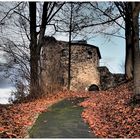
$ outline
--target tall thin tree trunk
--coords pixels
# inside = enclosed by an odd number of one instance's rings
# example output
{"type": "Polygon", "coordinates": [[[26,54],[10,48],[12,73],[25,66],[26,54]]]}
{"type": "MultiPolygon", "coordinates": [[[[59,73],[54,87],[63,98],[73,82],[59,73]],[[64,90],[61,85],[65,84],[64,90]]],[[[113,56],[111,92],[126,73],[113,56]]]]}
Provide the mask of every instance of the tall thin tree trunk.
{"type": "Polygon", "coordinates": [[[40,52],[43,45],[43,40],[45,33],[47,21],[48,6],[48,2],[44,2],[43,7],[42,20],[40,28],[40,33],[39,34],[37,47],[38,63],[39,63],[38,66],[38,78],[40,91],[42,95],[46,92],[44,91],[43,90],[42,85],[44,84],[42,80],[41,73],[42,69],[41,71],[41,67],[40,52]]]}
{"type": "MultiPolygon", "coordinates": [[[[38,97],[41,93],[40,94],[41,90],[40,92],[39,76],[38,61],[39,59],[38,54],[36,49],[32,48],[30,51],[30,79],[31,77],[30,84],[30,95],[33,99],[34,98],[38,97]]],[[[34,47],[36,46],[32,45],[30,46],[34,47]]]]}
{"type": "Polygon", "coordinates": [[[132,53],[132,35],[131,24],[129,24],[131,22],[127,23],[129,22],[126,22],[125,34],[126,38],[126,50],[125,65],[125,71],[126,79],[129,80],[133,78],[133,68],[132,53]]]}
{"type": "Polygon", "coordinates": [[[38,68],[38,58],[39,60],[37,49],[37,40],[36,25],[36,2],[29,2],[29,6],[30,20],[30,39],[31,37],[30,46],[30,97],[35,98],[37,97],[39,93],[38,91],[40,91],[39,88],[39,83],[38,68]]]}
{"type": "Polygon", "coordinates": [[[126,40],[125,38],[126,42],[126,51],[125,66],[125,72],[126,78],[127,80],[131,80],[133,77],[133,61],[132,56],[133,58],[132,40],[132,17],[131,10],[132,12],[132,7],[130,3],[129,3],[125,5],[125,18],[124,16],[125,24],[125,34],[126,40]]]}
{"type": "Polygon", "coordinates": [[[70,90],[71,82],[71,39],[72,25],[72,1],[71,3],[71,7],[70,16],[70,20],[69,33],[69,52],[68,65],[68,90],[70,90]]]}
{"type": "Polygon", "coordinates": [[[136,7],[139,6],[134,2],[132,3],[133,9],[132,19],[133,23],[133,43],[134,55],[133,57],[134,61],[133,59],[134,63],[134,91],[135,95],[134,98],[137,103],[140,103],[140,56],[139,41],[139,14],[140,8],[136,7]]]}

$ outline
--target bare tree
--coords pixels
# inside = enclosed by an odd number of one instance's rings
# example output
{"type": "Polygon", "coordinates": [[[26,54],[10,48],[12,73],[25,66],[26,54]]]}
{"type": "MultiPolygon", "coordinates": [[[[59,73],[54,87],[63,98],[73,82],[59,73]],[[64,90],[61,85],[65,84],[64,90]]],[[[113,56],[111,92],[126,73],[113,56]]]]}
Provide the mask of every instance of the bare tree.
{"type": "Polygon", "coordinates": [[[138,2],[117,2],[115,3],[117,7],[120,12],[120,13],[124,19],[125,23],[125,27],[126,45],[126,54],[125,67],[126,75],[128,79],[134,79],[134,94],[135,92],[134,98],[133,98],[136,103],[139,103],[140,101],[140,72],[139,74],[140,68],[140,57],[139,40],[139,21],[140,3],[138,2]]]}
{"type": "Polygon", "coordinates": [[[128,2],[115,2],[115,4],[117,7],[120,13],[120,14],[123,18],[125,22],[125,33],[126,49],[125,65],[125,74],[127,79],[129,80],[133,78],[133,66],[132,51],[132,19],[131,21],[132,17],[132,7],[130,3],[128,2]]]}
{"type": "Polygon", "coordinates": [[[131,3],[132,7],[132,38],[133,42],[132,40],[133,44],[133,55],[134,69],[133,67],[134,71],[134,91],[135,95],[134,96],[134,100],[135,102],[140,104],[140,55],[139,40],[139,17],[140,7],[140,3],[138,2],[133,2],[131,3]]]}
{"type": "MultiPolygon", "coordinates": [[[[41,83],[39,75],[40,71],[39,63],[40,59],[40,51],[43,44],[43,40],[46,33],[46,29],[47,25],[51,24],[52,19],[61,8],[64,4],[63,2],[37,2],[22,2],[18,3],[14,2],[15,6],[11,8],[7,7],[7,11],[2,11],[2,13],[6,12],[5,13],[3,17],[0,21],[2,29],[6,30],[6,26],[11,27],[12,31],[18,35],[20,34],[21,38],[20,37],[17,41],[15,36],[13,40],[12,39],[7,37],[8,39],[13,41],[15,45],[16,44],[15,42],[20,43],[18,42],[25,44],[23,43],[28,42],[26,45],[30,53],[29,54],[29,62],[30,66],[29,70],[30,74],[30,97],[37,97],[42,93],[40,92],[36,92],[39,91],[41,83]],[[24,39],[25,37],[26,35],[26,40],[24,39]],[[14,25],[12,28],[12,24],[14,25]],[[30,44],[29,46],[28,48],[28,44],[30,44]],[[7,22],[8,24],[5,23],[7,22]]],[[[21,60],[19,60],[24,62],[24,58],[20,57],[21,60]]],[[[15,51],[15,53],[11,52],[9,52],[17,55],[15,51]]],[[[3,38],[3,36],[0,37],[3,38]]],[[[6,4],[9,5],[11,4],[6,4]]]]}
{"type": "MultiPolygon", "coordinates": [[[[71,42],[74,40],[78,39],[83,40],[81,39],[86,39],[86,40],[93,36],[101,34],[101,32],[105,31],[104,32],[114,25],[117,24],[122,27],[117,21],[121,16],[118,14],[113,14],[114,11],[112,6],[113,4],[108,8],[107,6],[104,6],[104,3],[101,3],[102,7],[104,7],[104,9],[100,9],[99,6],[100,5],[96,2],[91,3],[87,2],[82,2],[84,3],[78,2],[69,2],[65,4],[58,14],[58,16],[53,20],[58,24],[55,24],[56,30],[58,32],[67,34],[67,36],[69,36],[69,54],[68,77],[68,89],[70,89],[71,71],[71,42]]],[[[118,31],[117,27],[114,26],[115,30],[113,31],[112,29],[112,34],[114,34],[118,31]]]]}
{"type": "Polygon", "coordinates": [[[29,2],[29,6],[30,24],[30,39],[31,37],[30,46],[30,62],[31,74],[30,91],[30,96],[33,97],[38,97],[40,95],[41,91],[41,85],[39,77],[39,65],[38,63],[40,59],[40,54],[41,48],[43,44],[43,39],[45,35],[46,27],[46,25],[48,25],[53,17],[54,17],[56,13],[60,10],[64,3],[62,3],[59,5],[58,6],[56,2],[44,2],[43,5],[43,10],[42,15],[40,28],[38,33],[37,33],[36,29],[37,25],[36,24],[37,21],[36,16],[37,18],[36,9],[37,9],[36,2],[29,2]],[[38,35],[38,38],[37,36],[38,35]]]}

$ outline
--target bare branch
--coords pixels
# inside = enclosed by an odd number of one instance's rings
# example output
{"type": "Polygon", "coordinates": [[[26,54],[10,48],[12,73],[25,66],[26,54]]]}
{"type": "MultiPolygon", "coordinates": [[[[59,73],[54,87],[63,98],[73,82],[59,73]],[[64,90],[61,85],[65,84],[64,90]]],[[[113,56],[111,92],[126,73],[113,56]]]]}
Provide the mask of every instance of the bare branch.
{"type": "Polygon", "coordinates": [[[125,17],[124,14],[125,14],[123,10],[122,9],[124,9],[124,6],[119,2],[114,2],[120,13],[120,14],[123,18],[125,21],[125,17]],[[121,10],[120,6],[120,4],[122,8],[121,10]]]}
{"type": "MultiPolygon", "coordinates": [[[[90,5],[98,10],[108,17],[112,20],[113,20],[113,18],[105,12],[99,8],[94,6],[90,1],[90,5]]],[[[116,21],[116,20],[113,21],[123,29],[125,30],[125,28],[117,22],[116,21]]]]}
{"type": "Polygon", "coordinates": [[[103,25],[109,23],[114,22],[122,16],[119,16],[117,17],[114,19],[113,19],[103,22],[93,24],[85,25],[81,26],[81,28],[91,27],[92,26],[96,26],[103,25]]]}
{"type": "Polygon", "coordinates": [[[50,11],[47,16],[47,18],[48,20],[51,15],[55,7],[56,3],[57,2],[53,2],[53,6],[52,6],[50,11]]]}
{"type": "Polygon", "coordinates": [[[118,35],[109,33],[98,31],[101,33],[105,35],[112,36],[120,38],[125,39],[125,37],[118,35]]]}
{"type": "Polygon", "coordinates": [[[31,21],[26,17],[20,13],[16,11],[13,12],[15,13],[26,19],[29,23],[31,21]]]}
{"type": "Polygon", "coordinates": [[[2,19],[1,18],[0,24],[2,24],[3,20],[8,16],[10,12],[17,8],[22,2],[19,2],[16,6],[10,9],[2,19]]]}
{"type": "Polygon", "coordinates": [[[38,51],[40,54],[40,50],[42,45],[42,40],[44,36],[46,27],[47,19],[48,9],[47,11],[48,6],[48,2],[44,2],[43,7],[42,20],[42,21],[39,33],[38,47],[38,51]]]}
{"type": "Polygon", "coordinates": [[[52,14],[52,15],[48,20],[47,22],[48,24],[55,15],[63,6],[65,3],[65,2],[52,14]]]}

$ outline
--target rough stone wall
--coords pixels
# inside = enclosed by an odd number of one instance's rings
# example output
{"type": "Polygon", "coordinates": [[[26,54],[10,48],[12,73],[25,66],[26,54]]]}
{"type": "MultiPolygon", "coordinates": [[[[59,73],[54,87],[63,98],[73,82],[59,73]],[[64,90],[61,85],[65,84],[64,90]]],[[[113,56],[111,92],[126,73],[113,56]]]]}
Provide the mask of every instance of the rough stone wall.
{"type": "Polygon", "coordinates": [[[93,62],[89,63],[89,61],[87,62],[81,62],[74,65],[74,67],[72,64],[72,73],[71,86],[71,90],[77,90],[81,91],[82,90],[86,90],[84,89],[92,84],[94,84],[99,85],[100,83],[99,75],[98,71],[93,62]]]}
{"type": "MultiPolygon", "coordinates": [[[[47,38],[42,49],[41,58],[41,64],[42,70],[41,75],[44,85],[43,85],[45,90],[52,91],[58,90],[62,88],[67,88],[68,78],[68,43],[66,42],[58,41],[53,38],[47,38]]],[[[99,57],[97,53],[97,49],[93,47],[80,44],[75,44],[74,42],[71,47],[71,85],[70,89],[73,90],[85,90],[86,87],[92,84],[96,84],[99,85],[100,81],[99,74],[97,69],[99,62],[99,57]]]]}
{"type": "Polygon", "coordinates": [[[72,54],[71,69],[71,73],[72,77],[71,82],[71,90],[86,90],[84,89],[92,84],[100,85],[100,78],[97,68],[99,61],[99,59],[96,48],[94,48],[84,45],[86,46],[79,44],[75,44],[73,45],[72,46],[72,54]]]}
{"type": "Polygon", "coordinates": [[[100,73],[100,88],[101,90],[105,90],[109,88],[114,87],[118,85],[122,82],[125,81],[125,77],[124,74],[113,74],[109,71],[107,67],[103,66],[102,67],[98,67],[98,69],[100,73]]]}
{"type": "Polygon", "coordinates": [[[63,46],[61,42],[57,42],[54,38],[50,38],[49,40],[47,37],[47,42],[45,39],[45,43],[42,49],[41,54],[41,69],[42,67],[41,77],[43,85],[42,84],[44,91],[53,92],[53,91],[61,89],[64,82],[63,79],[63,72],[64,74],[61,64],[60,57],[61,59],[61,54],[62,46],[63,46]]]}

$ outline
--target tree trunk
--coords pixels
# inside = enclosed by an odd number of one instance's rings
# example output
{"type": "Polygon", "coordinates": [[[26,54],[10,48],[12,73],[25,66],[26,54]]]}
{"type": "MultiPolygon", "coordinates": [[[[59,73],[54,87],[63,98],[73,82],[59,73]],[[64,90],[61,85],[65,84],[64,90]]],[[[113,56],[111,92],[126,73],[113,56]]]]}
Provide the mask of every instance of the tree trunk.
{"type": "Polygon", "coordinates": [[[132,53],[132,34],[131,25],[129,21],[128,22],[129,19],[126,20],[128,21],[124,21],[126,22],[125,25],[126,23],[125,27],[125,31],[126,43],[126,51],[125,66],[125,72],[126,78],[127,80],[131,80],[133,77],[133,68],[132,53]]]}
{"type": "Polygon", "coordinates": [[[139,5],[137,5],[134,1],[132,4],[133,8],[133,12],[132,17],[133,25],[132,23],[133,27],[132,29],[133,31],[133,46],[134,54],[133,58],[134,64],[134,92],[135,94],[134,99],[136,103],[140,103],[140,56],[139,41],[139,12],[140,8],[137,7],[138,6],[140,7],[139,5]]]}
{"type": "Polygon", "coordinates": [[[71,82],[71,37],[72,35],[71,36],[72,30],[72,18],[73,14],[72,16],[73,12],[72,9],[73,11],[72,7],[73,9],[73,4],[71,1],[71,7],[70,16],[70,20],[69,33],[69,52],[68,65],[68,90],[70,90],[71,82]]]}
{"type": "MultiPolygon", "coordinates": [[[[40,89],[39,78],[38,63],[39,57],[36,49],[32,48],[30,51],[30,79],[31,77],[30,82],[30,95],[32,98],[36,98],[37,97],[41,94],[40,91],[41,93],[40,89]]],[[[36,47],[33,45],[35,44],[31,45],[32,47],[36,47]]]]}
{"type": "Polygon", "coordinates": [[[125,30],[126,46],[126,50],[125,65],[125,72],[126,78],[127,80],[131,80],[133,77],[133,60],[132,58],[133,56],[132,57],[133,53],[132,45],[133,47],[132,42],[132,19],[131,21],[132,17],[132,13],[131,15],[132,8],[131,3],[127,3],[129,4],[125,4],[125,11],[124,9],[125,13],[125,18],[124,16],[125,24],[125,30]]]}
{"type": "Polygon", "coordinates": [[[38,48],[37,44],[37,40],[36,25],[36,2],[29,2],[29,6],[30,20],[30,39],[31,37],[30,46],[30,95],[28,95],[32,98],[35,98],[39,96],[39,92],[37,91],[40,91],[39,81],[38,70],[38,61],[39,59],[37,46],[38,48]]]}
{"type": "Polygon", "coordinates": [[[41,69],[41,65],[40,54],[41,48],[43,45],[43,40],[45,33],[47,23],[47,19],[48,7],[48,2],[44,2],[43,7],[42,20],[40,28],[38,40],[38,45],[37,43],[38,49],[37,48],[38,52],[38,62],[39,60],[38,71],[39,80],[40,88],[42,89],[41,92],[43,96],[44,92],[42,86],[44,83],[41,82],[43,82],[42,79],[41,74],[42,70],[41,69]]]}

